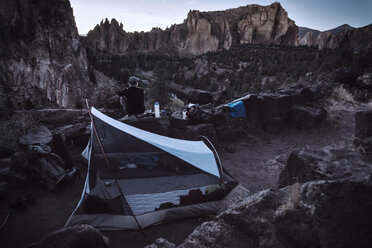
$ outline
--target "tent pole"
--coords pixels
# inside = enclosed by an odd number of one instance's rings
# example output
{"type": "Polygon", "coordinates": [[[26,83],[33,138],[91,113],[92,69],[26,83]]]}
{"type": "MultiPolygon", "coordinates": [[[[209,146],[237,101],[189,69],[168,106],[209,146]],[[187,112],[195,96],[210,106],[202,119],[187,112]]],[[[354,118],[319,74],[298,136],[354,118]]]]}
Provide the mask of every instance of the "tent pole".
{"type": "Polygon", "coordinates": [[[105,160],[107,167],[111,173],[117,186],[119,191],[123,198],[125,203],[127,206],[129,210],[131,215],[133,216],[138,227],[141,232],[145,237],[146,235],[143,230],[127,201],[124,195],[118,182],[118,180],[113,170],[111,165],[105,152],[98,133],[96,129],[95,124],[93,120],[89,104],[89,100],[87,99],[86,98],[86,103],[88,110],[89,116],[91,120],[93,129],[94,132],[98,141],[100,148],[105,160]]]}
{"type": "Polygon", "coordinates": [[[197,136],[200,137],[204,141],[208,142],[208,143],[210,146],[213,153],[217,159],[218,168],[220,175],[220,182],[223,183],[223,173],[222,164],[219,156],[215,148],[211,142],[208,138],[202,135],[197,136]]]}

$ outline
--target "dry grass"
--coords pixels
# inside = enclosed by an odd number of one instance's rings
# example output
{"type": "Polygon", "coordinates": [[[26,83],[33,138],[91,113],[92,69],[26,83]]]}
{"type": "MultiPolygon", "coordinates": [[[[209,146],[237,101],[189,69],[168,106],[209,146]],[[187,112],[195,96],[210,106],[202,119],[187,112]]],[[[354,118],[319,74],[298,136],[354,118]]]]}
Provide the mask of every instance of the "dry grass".
{"type": "Polygon", "coordinates": [[[293,185],[292,185],[290,189],[289,196],[286,204],[285,205],[285,209],[290,210],[290,209],[294,209],[298,207],[300,200],[300,185],[301,184],[297,183],[293,185]]]}
{"type": "Polygon", "coordinates": [[[333,90],[332,96],[333,100],[337,101],[338,102],[355,103],[355,100],[353,95],[341,85],[333,90]]]}
{"type": "Polygon", "coordinates": [[[367,103],[366,104],[367,109],[372,109],[372,101],[371,101],[367,103]]]}
{"type": "Polygon", "coordinates": [[[288,211],[295,209],[299,206],[300,202],[300,189],[301,187],[299,183],[297,183],[289,187],[289,194],[287,199],[286,202],[277,209],[277,214],[282,214],[288,211]]]}
{"type": "Polygon", "coordinates": [[[169,105],[169,109],[173,112],[181,109],[184,107],[184,102],[182,100],[175,98],[171,98],[168,107],[169,105]]]}

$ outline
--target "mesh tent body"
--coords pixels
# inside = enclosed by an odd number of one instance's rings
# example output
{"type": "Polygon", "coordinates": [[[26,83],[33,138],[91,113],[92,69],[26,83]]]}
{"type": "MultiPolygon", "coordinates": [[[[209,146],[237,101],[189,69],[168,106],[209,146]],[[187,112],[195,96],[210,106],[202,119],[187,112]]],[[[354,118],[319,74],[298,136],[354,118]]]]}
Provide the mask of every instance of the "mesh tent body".
{"type": "Polygon", "coordinates": [[[214,152],[202,141],[190,141],[171,138],[142,130],[110,118],[92,107],[91,114],[94,125],[101,142],[102,148],[93,130],[93,124],[90,141],[83,154],[88,160],[88,170],[84,188],[81,198],[76,208],[66,224],[68,226],[79,224],[89,224],[103,230],[114,230],[139,229],[138,224],[143,228],[174,219],[216,213],[219,209],[221,199],[208,193],[211,189],[220,187],[222,170],[216,160],[214,152]],[[109,164],[105,161],[104,153],[107,157],[109,164]]]}

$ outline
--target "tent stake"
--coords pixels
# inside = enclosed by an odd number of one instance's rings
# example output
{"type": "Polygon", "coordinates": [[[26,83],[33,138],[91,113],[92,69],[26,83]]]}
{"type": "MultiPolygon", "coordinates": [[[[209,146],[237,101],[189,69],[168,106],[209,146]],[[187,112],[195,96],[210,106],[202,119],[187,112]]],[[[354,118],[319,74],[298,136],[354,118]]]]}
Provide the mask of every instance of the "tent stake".
{"type": "Polygon", "coordinates": [[[111,165],[105,152],[98,133],[96,129],[95,124],[93,120],[90,108],[88,99],[86,99],[86,103],[88,110],[89,116],[91,120],[93,129],[94,132],[98,141],[100,148],[105,160],[107,166],[112,175],[117,186],[119,191],[123,198],[125,203],[127,206],[129,210],[131,215],[133,216],[138,227],[141,233],[146,237],[146,235],[143,230],[127,201],[124,195],[118,182],[118,180],[113,170],[111,165]]]}

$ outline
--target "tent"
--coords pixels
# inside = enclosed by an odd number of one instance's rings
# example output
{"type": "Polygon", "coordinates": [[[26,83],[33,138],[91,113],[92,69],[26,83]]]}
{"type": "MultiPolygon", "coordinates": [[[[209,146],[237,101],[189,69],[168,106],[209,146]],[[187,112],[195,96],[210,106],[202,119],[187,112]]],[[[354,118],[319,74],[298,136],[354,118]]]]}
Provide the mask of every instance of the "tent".
{"type": "Polygon", "coordinates": [[[218,156],[213,147],[208,141],[190,141],[171,138],[145,131],[118,121],[109,117],[92,107],[90,113],[92,130],[89,143],[83,154],[88,160],[88,170],[84,188],[80,201],[65,225],[70,226],[78,224],[89,224],[102,230],[114,230],[141,229],[153,225],[180,218],[216,213],[219,209],[220,204],[228,190],[235,186],[235,182],[222,168],[218,156]]]}

